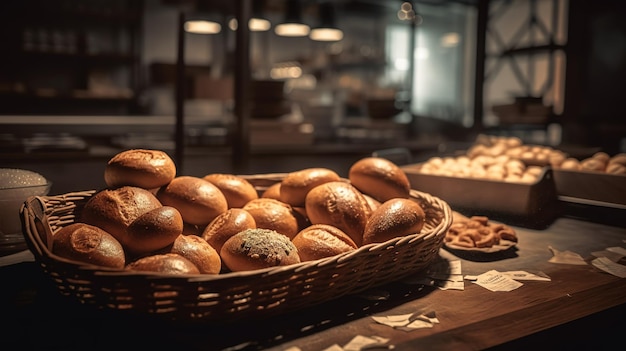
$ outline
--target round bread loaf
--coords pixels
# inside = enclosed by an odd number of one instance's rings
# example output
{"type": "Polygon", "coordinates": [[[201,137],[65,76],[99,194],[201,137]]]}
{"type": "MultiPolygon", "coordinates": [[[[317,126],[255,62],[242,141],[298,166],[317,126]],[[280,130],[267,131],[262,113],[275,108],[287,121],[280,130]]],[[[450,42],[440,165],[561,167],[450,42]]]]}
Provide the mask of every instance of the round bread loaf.
{"type": "Polygon", "coordinates": [[[134,186],[149,189],[157,188],[167,184],[176,176],[176,168],[174,163],[167,153],[158,150],[136,149],[132,149],[118,153],[109,160],[105,168],[104,175],[105,182],[107,186],[113,188],[123,186],[134,186]]]}
{"type": "Polygon", "coordinates": [[[278,200],[280,200],[280,193],[281,183],[279,182],[275,183],[267,188],[261,195],[262,198],[272,198],[278,200]]]}
{"type": "Polygon", "coordinates": [[[316,224],[308,227],[300,231],[292,240],[293,244],[297,248],[301,261],[310,261],[330,257],[357,249],[356,243],[345,233],[336,227],[324,224],[316,224]]]}
{"type": "Polygon", "coordinates": [[[147,212],[137,218],[128,226],[126,238],[124,244],[125,248],[130,252],[136,255],[144,255],[163,248],[172,244],[177,237],[183,233],[183,223],[182,216],[176,208],[169,206],[162,206],[153,210],[147,212]]]}
{"type": "Polygon", "coordinates": [[[201,237],[205,240],[219,253],[225,241],[234,235],[244,230],[256,228],[256,223],[254,217],[246,210],[239,208],[231,208],[216,217],[212,222],[207,225],[201,235],[201,237]]]}
{"type": "Polygon", "coordinates": [[[122,269],[125,265],[125,253],[121,243],[110,234],[100,228],[83,223],[73,223],[58,230],[53,237],[52,253],[64,258],[80,262],[99,266],[122,269]]]}
{"type": "Polygon", "coordinates": [[[305,209],[311,224],[326,224],[334,226],[338,228],[348,235],[359,246],[361,245],[363,232],[368,219],[371,214],[371,209],[368,202],[361,192],[349,183],[342,181],[323,183],[308,192],[305,202],[305,209]]]}
{"type": "Polygon", "coordinates": [[[288,237],[278,232],[268,229],[257,228],[255,229],[248,229],[236,234],[227,240],[222,247],[220,255],[225,266],[232,271],[245,271],[300,263],[300,258],[297,249],[288,237]]]}
{"type": "Polygon", "coordinates": [[[79,221],[88,224],[96,226],[111,234],[125,247],[133,240],[128,235],[128,227],[138,218],[144,214],[163,206],[151,191],[138,187],[125,186],[119,188],[102,190],[94,194],[85,204],[80,214],[79,221]]]}
{"type": "Polygon", "coordinates": [[[170,252],[180,255],[192,262],[198,269],[201,274],[219,274],[222,266],[219,254],[212,246],[199,236],[191,235],[179,235],[172,245],[170,252]]]}
{"type": "Polygon", "coordinates": [[[201,226],[205,226],[221,213],[225,212],[228,208],[227,201],[222,191],[210,182],[199,177],[187,176],[180,176],[173,179],[170,183],[165,186],[160,188],[156,195],[163,205],[175,207],[181,214],[184,222],[201,226]]]}
{"type": "Polygon", "coordinates": [[[368,221],[363,234],[363,245],[374,243],[380,243],[397,237],[420,233],[425,223],[425,213],[422,207],[416,202],[412,200],[403,198],[395,198],[384,202],[378,209],[373,212],[368,221]]]}
{"type": "Polygon", "coordinates": [[[300,229],[300,223],[292,207],[284,202],[278,200],[267,198],[259,198],[250,201],[242,208],[252,215],[255,221],[257,228],[269,229],[274,230],[286,236],[290,239],[296,235],[300,229]]]}
{"type": "Polygon", "coordinates": [[[242,208],[248,201],[258,198],[258,194],[255,188],[249,181],[242,177],[231,174],[214,173],[204,176],[203,178],[219,188],[227,200],[228,208],[242,208]]]}
{"type": "Polygon", "coordinates": [[[332,170],[325,168],[308,168],[288,173],[281,182],[280,191],[280,200],[292,206],[296,206],[300,207],[304,206],[307,193],[316,186],[331,181],[339,181],[340,179],[339,175],[332,170]]]}
{"type": "Polygon", "coordinates": [[[363,193],[371,196],[382,203],[393,198],[409,198],[411,185],[404,171],[394,163],[384,158],[376,157],[368,157],[355,162],[351,167],[349,171],[349,179],[352,185],[358,189],[363,193]]]}
{"type": "Polygon", "coordinates": [[[153,272],[167,274],[199,274],[200,272],[198,268],[190,261],[179,254],[171,253],[166,253],[164,254],[156,254],[140,258],[128,264],[125,269],[132,271],[136,271],[153,272]]]}

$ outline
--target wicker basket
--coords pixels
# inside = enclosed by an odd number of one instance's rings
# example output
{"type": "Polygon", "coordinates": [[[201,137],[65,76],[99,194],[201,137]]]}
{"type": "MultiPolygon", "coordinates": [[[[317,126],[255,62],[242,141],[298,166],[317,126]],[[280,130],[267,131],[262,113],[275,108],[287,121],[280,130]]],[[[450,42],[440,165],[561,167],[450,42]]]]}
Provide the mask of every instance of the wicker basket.
{"type": "MultiPolygon", "coordinates": [[[[61,294],[72,297],[83,304],[95,306],[100,309],[128,310],[145,314],[159,315],[171,320],[201,321],[223,323],[267,317],[308,307],[420,273],[437,257],[446,232],[452,221],[452,212],[446,201],[412,189],[410,197],[424,208],[427,218],[422,233],[392,239],[384,243],[366,245],[354,251],[329,258],[281,267],[244,272],[225,273],[217,275],[168,275],[153,273],[120,271],[89,265],[81,265],[52,254],[50,244],[53,233],[62,227],[73,223],[85,203],[96,192],[92,190],[55,196],[30,197],[20,209],[24,236],[36,260],[53,280],[61,294]]],[[[260,191],[281,180],[284,174],[244,176],[260,191]]]]}

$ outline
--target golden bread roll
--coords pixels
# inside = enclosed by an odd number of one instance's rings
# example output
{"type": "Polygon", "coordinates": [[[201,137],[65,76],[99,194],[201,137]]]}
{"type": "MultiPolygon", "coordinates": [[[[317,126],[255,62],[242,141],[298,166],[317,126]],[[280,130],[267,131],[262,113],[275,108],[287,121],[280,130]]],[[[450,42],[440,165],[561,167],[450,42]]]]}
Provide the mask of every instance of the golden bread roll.
{"type": "Polygon", "coordinates": [[[280,200],[280,193],[281,183],[279,182],[268,187],[261,195],[262,198],[272,198],[278,200],[280,200]]]}
{"type": "Polygon", "coordinates": [[[618,175],[626,174],[626,166],[622,165],[618,163],[611,163],[607,166],[606,171],[607,173],[612,174],[620,174],[618,175]]]}
{"type": "Polygon", "coordinates": [[[221,190],[227,200],[228,208],[241,208],[250,200],[258,198],[258,193],[252,184],[247,180],[242,177],[232,174],[215,173],[204,176],[203,178],[211,183],[221,190]]]}
{"type": "Polygon", "coordinates": [[[177,209],[181,214],[184,222],[201,226],[205,226],[220,214],[226,211],[228,208],[227,200],[221,190],[210,182],[199,177],[187,176],[180,176],[175,178],[167,185],[160,188],[156,195],[163,205],[171,206],[177,209]]]}
{"type": "Polygon", "coordinates": [[[128,264],[125,269],[131,271],[136,271],[151,272],[167,274],[199,274],[200,272],[198,268],[190,261],[179,254],[171,253],[166,253],[164,254],[156,254],[140,258],[128,264]]]}
{"type": "Polygon", "coordinates": [[[363,232],[368,219],[371,214],[371,209],[369,204],[365,197],[359,190],[349,183],[341,181],[323,183],[310,190],[306,197],[305,204],[306,212],[311,224],[326,224],[334,226],[346,233],[359,246],[361,245],[363,232]]]}
{"type": "Polygon", "coordinates": [[[609,165],[614,164],[618,164],[626,167],[626,153],[618,153],[610,158],[608,162],[609,165]]]}
{"type": "Polygon", "coordinates": [[[205,240],[219,253],[224,242],[232,236],[244,230],[256,228],[256,223],[254,217],[246,210],[239,208],[231,208],[216,217],[212,222],[207,225],[201,235],[201,237],[205,240]]]}
{"type": "Polygon", "coordinates": [[[255,221],[257,228],[269,229],[274,230],[286,236],[290,239],[294,237],[300,230],[300,222],[294,210],[290,205],[278,200],[267,198],[259,198],[250,201],[242,208],[252,215],[255,221]]]}
{"type": "Polygon", "coordinates": [[[58,230],[53,237],[53,241],[52,252],[61,257],[75,261],[99,266],[122,269],[125,265],[125,253],[121,243],[110,234],[98,227],[82,223],[73,223],[58,230]]]}
{"type": "Polygon", "coordinates": [[[94,194],[85,204],[80,214],[79,221],[88,224],[96,226],[111,234],[125,247],[130,243],[133,239],[128,236],[128,227],[138,218],[146,213],[163,206],[151,191],[138,187],[125,186],[119,188],[102,190],[94,194]]]}
{"type": "Polygon", "coordinates": [[[581,169],[584,170],[595,171],[604,172],[606,167],[606,163],[604,162],[602,158],[595,158],[591,157],[583,160],[580,163],[581,169]]]}
{"type": "Polygon", "coordinates": [[[182,216],[176,208],[169,206],[162,206],[153,210],[147,212],[137,218],[128,226],[126,238],[124,245],[127,250],[136,255],[143,255],[166,247],[172,244],[177,237],[183,233],[183,223],[182,216]]]}
{"type": "Polygon", "coordinates": [[[404,171],[394,163],[384,158],[376,157],[366,157],[354,163],[349,170],[349,179],[352,185],[358,189],[363,193],[371,196],[380,202],[384,202],[392,198],[409,198],[410,190],[410,183],[404,171]]]}
{"type": "Polygon", "coordinates": [[[306,194],[314,187],[321,184],[332,181],[339,181],[340,179],[339,175],[332,170],[325,168],[308,168],[288,173],[281,182],[280,191],[280,200],[292,206],[302,207],[305,203],[306,194]]]}
{"type": "Polygon", "coordinates": [[[568,157],[561,163],[560,167],[561,169],[570,170],[580,170],[581,168],[580,161],[575,158],[571,157],[568,157]]]}
{"type": "Polygon", "coordinates": [[[109,188],[114,188],[124,186],[134,186],[149,189],[154,189],[167,184],[176,176],[176,168],[174,163],[167,153],[158,150],[140,149],[132,149],[118,153],[109,160],[105,168],[104,175],[105,182],[109,188]]]}
{"type": "Polygon", "coordinates": [[[301,261],[310,261],[334,256],[346,252],[352,251],[358,248],[356,244],[348,235],[336,227],[324,224],[316,224],[308,227],[300,231],[292,240],[298,251],[301,261]]]}
{"type": "Polygon", "coordinates": [[[397,237],[420,233],[425,223],[425,213],[422,207],[416,202],[410,199],[400,198],[395,198],[385,202],[376,210],[371,215],[364,230],[363,239],[363,245],[373,243],[380,243],[397,237]]]}
{"type": "Polygon", "coordinates": [[[300,258],[297,249],[288,237],[278,232],[268,229],[257,228],[255,229],[248,229],[236,234],[227,240],[222,247],[220,255],[225,266],[232,271],[245,271],[300,263],[300,258]]]}
{"type": "Polygon", "coordinates": [[[191,235],[179,235],[173,243],[170,252],[180,255],[192,262],[198,269],[201,274],[219,274],[222,266],[219,254],[208,242],[199,236],[191,235]]]}

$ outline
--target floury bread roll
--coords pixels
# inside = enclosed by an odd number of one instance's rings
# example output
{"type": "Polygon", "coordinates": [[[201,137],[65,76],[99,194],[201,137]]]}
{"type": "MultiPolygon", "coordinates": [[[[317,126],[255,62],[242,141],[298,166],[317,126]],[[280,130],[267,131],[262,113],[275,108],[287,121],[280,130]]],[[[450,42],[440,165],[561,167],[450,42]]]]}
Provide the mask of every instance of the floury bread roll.
{"type": "Polygon", "coordinates": [[[363,239],[363,245],[374,243],[381,243],[397,237],[420,233],[425,223],[425,213],[421,206],[413,200],[401,198],[395,198],[385,202],[376,210],[371,215],[364,230],[363,239]]]}
{"type": "Polygon", "coordinates": [[[166,253],[164,254],[155,254],[150,256],[146,256],[129,263],[125,268],[126,270],[133,271],[154,272],[158,273],[178,275],[179,274],[200,274],[199,269],[190,261],[179,254],[171,253],[166,253]]]}
{"type": "Polygon", "coordinates": [[[295,264],[301,262],[297,249],[290,239],[284,235],[273,230],[258,228],[243,231],[233,236],[226,241],[222,247],[220,254],[223,262],[228,269],[235,272],[253,270],[295,264]]]}
{"type": "Polygon", "coordinates": [[[351,167],[349,171],[349,179],[352,184],[363,193],[371,196],[378,201],[383,202],[393,198],[409,198],[410,194],[410,183],[404,171],[394,163],[384,158],[376,157],[368,157],[355,162],[351,167]]]}
{"type": "Polygon", "coordinates": [[[280,191],[280,200],[292,206],[303,207],[305,203],[305,199],[308,192],[317,185],[332,181],[339,181],[340,179],[339,175],[332,170],[325,168],[308,168],[288,173],[281,182],[280,191]]]}
{"type": "Polygon", "coordinates": [[[142,188],[125,186],[120,188],[107,189],[97,193],[88,200],[81,214],[81,222],[99,227],[114,236],[122,245],[127,252],[134,255],[142,255],[165,247],[171,244],[183,230],[183,224],[181,215],[175,208],[168,206],[163,206],[150,191],[142,188]]]}
{"type": "Polygon", "coordinates": [[[225,241],[236,234],[247,229],[252,229],[256,228],[256,223],[254,217],[246,210],[239,208],[231,208],[218,216],[204,228],[201,237],[209,243],[219,253],[225,241]]]}
{"type": "Polygon", "coordinates": [[[334,256],[341,253],[353,251],[358,248],[356,244],[348,235],[336,227],[324,224],[312,225],[300,231],[292,240],[298,251],[301,261],[310,261],[334,256]]]}
{"type": "Polygon", "coordinates": [[[179,235],[174,242],[170,250],[170,253],[179,254],[193,263],[198,269],[201,274],[219,274],[221,269],[221,259],[218,252],[208,243],[205,240],[198,236],[192,235],[179,235]]]}
{"type": "Polygon", "coordinates": [[[62,228],[54,234],[52,252],[57,255],[74,261],[106,267],[123,269],[125,265],[125,254],[122,246],[117,239],[105,231],[97,227],[82,223],[74,223],[62,228]]]}
{"type": "Polygon", "coordinates": [[[224,195],[228,204],[228,208],[241,208],[248,202],[254,199],[258,198],[258,193],[252,184],[244,178],[233,174],[213,173],[205,176],[202,178],[210,182],[218,188],[224,195]]]}
{"type": "Polygon", "coordinates": [[[134,186],[146,189],[155,189],[167,184],[176,176],[176,168],[174,162],[165,152],[157,150],[137,149],[131,149],[119,153],[109,160],[105,168],[104,175],[105,182],[109,188],[114,188],[124,186],[134,186]]]}
{"type": "Polygon", "coordinates": [[[171,206],[177,209],[181,214],[184,222],[201,226],[205,226],[220,214],[224,212],[228,209],[228,204],[224,195],[221,190],[210,182],[199,177],[187,176],[178,176],[165,186],[160,188],[156,195],[163,205],[171,206]]]}
{"type": "Polygon", "coordinates": [[[359,247],[362,242],[363,232],[368,219],[372,211],[368,202],[362,193],[349,183],[342,181],[323,183],[310,190],[306,197],[305,206],[306,212],[311,224],[326,224],[334,226],[346,233],[359,247]]]}

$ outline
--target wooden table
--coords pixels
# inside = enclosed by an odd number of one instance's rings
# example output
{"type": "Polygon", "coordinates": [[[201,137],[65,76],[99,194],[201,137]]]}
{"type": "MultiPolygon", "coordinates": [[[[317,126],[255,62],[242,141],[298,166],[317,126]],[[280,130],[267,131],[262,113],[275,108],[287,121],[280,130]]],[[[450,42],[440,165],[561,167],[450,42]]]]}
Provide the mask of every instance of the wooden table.
{"type": "Polygon", "coordinates": [[[348,296],[308,309],[260,321],[251,321],[228,325],[183,324],[113,311],[96,311],[59,296],[35,263],[27,262],[0,268],[0,276],[4,280],[2,296],[3,343],[11,342],[23,349],[107,349],[118,348],[150,350],[174,347],[181,350],[286,350],[294,346],[303,351],[321,351],[335,344],[343,346],[357,335],[387,337],[396,350],[451,350],[518,349],[542,346],[554,346],[560,349],[582,348],[592,345],[597,349],[619,339],[626,325],[626,281],[589,265],[579,266],[550,263],[550,246],[561,251],[570,250],[588,259],[592,252],[615,246],[625,246],[626,231],[623,227],[564,217],[557,219],[546,228],[539,230],[516,227],[520,240],[516,248],[495,259],[460,258],[445,250],[441,250],[441,258],[447,260],[461,260],[463,274],[475,275],[494,269],[499,271],[520,270],[546,273],[552,281],[525,281],[523,286],[511,292],[493,292],[465,280],[465,290],[446,290],[398,282],[376,288],[356,296],[348,296]],[[434,311],[440,323],[431,328],[404,332],[376,323],[370,317],[434,311]]]}

